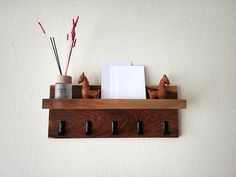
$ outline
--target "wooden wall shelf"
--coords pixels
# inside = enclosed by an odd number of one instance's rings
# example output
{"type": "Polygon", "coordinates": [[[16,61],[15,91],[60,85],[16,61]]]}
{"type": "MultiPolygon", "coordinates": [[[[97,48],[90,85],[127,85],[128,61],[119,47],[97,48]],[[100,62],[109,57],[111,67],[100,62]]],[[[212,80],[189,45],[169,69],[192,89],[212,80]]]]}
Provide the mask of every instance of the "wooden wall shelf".
{"type": "MultiPolygon", "coordinates": [[[[54,99],[54,86],[50,86],[50,99],[43,99],[42,104],[42,109],[49,109],[49,137],[58,138],[89,138],[122,137],[179,137],[178,128],[178,109],[182,109],[186,108],[186,100],[182,99],[177,99],[177,86],[169,86],[167,89],[167,99],[81,99],[81,86],[73,86],[72,99],[68,100],[54,99]]],[[[92,89],[97,89],[101,86],[91,86],[92,89]]]]}

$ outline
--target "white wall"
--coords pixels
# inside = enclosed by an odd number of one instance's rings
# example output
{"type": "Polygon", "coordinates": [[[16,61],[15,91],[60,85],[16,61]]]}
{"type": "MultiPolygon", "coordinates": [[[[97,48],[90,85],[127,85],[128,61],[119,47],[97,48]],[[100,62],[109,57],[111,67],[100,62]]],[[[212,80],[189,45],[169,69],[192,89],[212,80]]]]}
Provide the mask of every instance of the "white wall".
{"type": "Polygon", "coordinates": [[[48,1],[26,0],[0,0],[0,90],[1,95],[0,104],[0,177],[63,177],[67,176],[90,177],[168,177],[172,176],[179,177],[185,176],[192,177],[231,177],[236,176],[236,96],[235,92],[236,82],[236,1],[224,0],[183,0],[177,1],[165,0],[161,1],[149,0],[75,0],[71,1],[55,0],[48,1]],[[100,65],[103,60],[132,60],[134,64],[146,66],[147,84],[155,84],[164,72],[169,75],[172,85],[179,85],[180,97],[188,99],[188,109],[180,111],[180,122],[181,136],[176,139],[80,139],[59,140],[47,138],[48,120],[48,110],[41,110],[41,99],[49,96],[49,85],[54,83],[55,77],[58,73],[55,61],[37,24],[38,20],[42,22],[49,33],[56,37],[61,60],[66,61],[66,33],[70,28],[70,19],[79,15],[81,17],[78,27],[78,44],[74,50],[69,70],[69,74],[73,76],[74,84],[82,70],[89,76],[91,83],[100,84],[100,65]]]}

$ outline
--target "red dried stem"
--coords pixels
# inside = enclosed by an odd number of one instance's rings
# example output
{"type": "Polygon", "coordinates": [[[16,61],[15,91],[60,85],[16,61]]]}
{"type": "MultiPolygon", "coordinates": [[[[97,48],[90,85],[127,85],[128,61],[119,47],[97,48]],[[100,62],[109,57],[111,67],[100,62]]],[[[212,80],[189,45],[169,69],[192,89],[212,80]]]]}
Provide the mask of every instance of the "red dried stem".
{"type": "Polygon", "coordinates": [[[54,53],[53,49],[51,45],[48,37],[46,31],[43,26],[39,21],[38,23],[45,37],[50,49],[51,49],[52,54],[54,55],[54,53]]]}
{"type": "Polygon", "coordinates": [[[51,49],[52,53],[56,55],[55,56],[57,63],[60,74],[62,75],[61,68],[61,67],[58,54],[56,48],[56,46],[54,38],[53,37],[54,43],[52,41],[50,37],[51,42],[51,46],[50,43],[50,42],[46,32],[44,28],[40,22],[38,22],[39,25],[46,39],[50,49],[51,49]],[[55,49],[54,51],[54,46],[53,46],[55,43],[55,49]]]}
{"type": "MultiPolygon", "coordinates": [[[[72,26],[71,35],[67,34],[67,40],[69,40],[70,35],[71,37],[71,43],[70,50],[67,62],[66,70],[65,71],[65,75],[67,75],[68,68],[69,66],[72,53],[72,51],[76,44],[76,40],[78,40],[74,37],[76,37],[76,34],[75,29],[79,20],[79,16],[75,19],[77,20],[73,19],[72,24],[72,26]]],[[[41,23],[39,21],[38,23],[39,25],[46,38],[50,48],[51,48],[51,49],[53,53],[53,48],[51,46],[45,30],[44,29],[41,23]]],[[[59,58],[58,59],[59,61],[59,58]]]]}
{"type": "Polygon", "coordinates": [[[67,73],[70,62],[72,51],[76,44],[76,40],[75,35],[76,37],[75,29],[77,25],[79,19],[79,15],[76,20],[75,22],[74,18],[72,22],[73,27],[72,25],[71,36],[71,42],[72,40],[70,50],[68,58],[67,63],[65,74],[66,76],[67,74],[67,73]]]}
{"type": "Polygon", "coordinates": [[[44,34],[46,34],[46,33],[41,23],[39,21],[38,23],[44,34]]]}

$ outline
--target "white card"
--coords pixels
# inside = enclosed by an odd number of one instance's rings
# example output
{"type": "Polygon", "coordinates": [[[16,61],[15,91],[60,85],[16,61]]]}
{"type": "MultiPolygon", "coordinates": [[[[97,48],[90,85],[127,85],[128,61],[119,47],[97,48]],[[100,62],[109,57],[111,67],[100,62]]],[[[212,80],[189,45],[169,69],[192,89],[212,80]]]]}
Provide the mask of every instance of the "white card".
{"type": "Polygon", "coordinates": [[[146,99],[145,77],[144,70],[144,66],[112,66],[110,67],[111,79],[111,92],[110,94],[111,98],[118,99],[146,99]]]}
{"type": "Polygon", "coordinates": [[[104,99],[108,99],[112,97],[110,95],[111,91],[111,72],[110,74],[111,70],[110,67],[115,65],[126,66],[131,66],[131,62],[129,61],[106,61],[108,62],[103,62],[102,66],[101,79],[101,98],[104,99]]]}

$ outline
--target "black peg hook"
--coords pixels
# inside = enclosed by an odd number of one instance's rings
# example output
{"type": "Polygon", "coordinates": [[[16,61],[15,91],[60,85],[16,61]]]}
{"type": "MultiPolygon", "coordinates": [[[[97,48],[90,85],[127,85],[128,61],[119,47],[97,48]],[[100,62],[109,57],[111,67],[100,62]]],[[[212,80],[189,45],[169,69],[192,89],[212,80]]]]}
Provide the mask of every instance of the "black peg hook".
{"type": "Polygon", "coordinates": [[[60,136],[64,136],[65,132],[66,122],[64,121],[60,121],[58,127],[58,135],[60,136]]]}
{"type": "Polygon", "coordinates": [[[117,121],[112,121],[112,135],[117,135],[118,133],[118,125],[117,121]]]}
{"type": "Polygon", "coordinates": [[[163,124],[163,135],[166,136],[164,135],[169,135],[170,134],[169,130],[169,126],[168,121],[164,121],[163,124]]]}
{"type": "Polygon", "coordinates": [[[143,121],[137,121],[136,126],[136,130],[138,135],[143,135],[144,134],[143,127],[143,121]]]}
{"type": "Polygon", "coordinates": [[[92,131],[92,122],[90,121],[86,121],[85,124],[85,135],[91,135],[92,131]]]}

